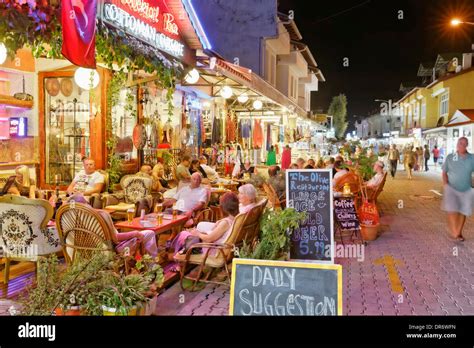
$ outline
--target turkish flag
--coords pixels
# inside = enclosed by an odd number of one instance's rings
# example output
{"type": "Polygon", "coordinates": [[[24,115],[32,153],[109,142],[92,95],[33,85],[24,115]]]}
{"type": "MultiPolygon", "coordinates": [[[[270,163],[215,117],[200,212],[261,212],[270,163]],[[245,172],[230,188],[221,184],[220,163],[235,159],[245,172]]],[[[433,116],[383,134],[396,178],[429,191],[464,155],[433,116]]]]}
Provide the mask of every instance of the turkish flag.
{"type": "Polygon", "coordinates": [[[96,68],[95,51],[95,34],[96,26],[97,0],[62,0],[62,25],[63,35],[62,54],[71,62],[78,66],[92,69],[96,68]]]}

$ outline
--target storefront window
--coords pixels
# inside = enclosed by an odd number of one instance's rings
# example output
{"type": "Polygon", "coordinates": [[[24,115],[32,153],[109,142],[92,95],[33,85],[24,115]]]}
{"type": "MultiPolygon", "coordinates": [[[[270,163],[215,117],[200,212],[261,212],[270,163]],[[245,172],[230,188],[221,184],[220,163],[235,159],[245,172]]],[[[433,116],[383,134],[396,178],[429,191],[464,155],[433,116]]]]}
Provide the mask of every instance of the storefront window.
{"type": "Polygon", "coordinates": [[[52,185],[63,184],[69,184],[77,173],[83,169],[82,158],[90,156],[90,127],[91,115],[96,114],[90,108],[89,92],[81,89],[75,83],[73,77],[49,77],[44,80],[45,110],[45,130],[46,138],[45,149],[46,171],[45,182],[52,185]]]}

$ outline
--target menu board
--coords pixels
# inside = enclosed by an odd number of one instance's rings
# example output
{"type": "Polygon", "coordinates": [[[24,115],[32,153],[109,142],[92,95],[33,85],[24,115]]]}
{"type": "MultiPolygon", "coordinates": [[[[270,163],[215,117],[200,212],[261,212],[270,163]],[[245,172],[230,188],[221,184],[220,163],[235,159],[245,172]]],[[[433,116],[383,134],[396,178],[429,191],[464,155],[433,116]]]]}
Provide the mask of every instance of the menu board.
{"type": "Polygon", "coordinates": [[[342,315],[342,265],[327,265],[299,262],[255,260],[233,258],[230,304],[229,315],[246,316],[329,316],[342,315]]]}
{"type": "Polygon", "coordinates": [[[336,220],[339,224],[343,230],[352,231],[360,229],[359,220],[355,208],[354,199],[345,197],[335,197],[334,200],[334,211],[336,220]]]}
{"type": "Polygon", "coordinates": [[[332,174],[331,170],[287,170],[286,173],[287,190],[286,194],[288,207],[292,207],[299,212],[306,212],[307,216],[305,220],[293,232],[290,245],[290,259],[311,261],[334,264],[334,241],[332,179],[332,174]]]}

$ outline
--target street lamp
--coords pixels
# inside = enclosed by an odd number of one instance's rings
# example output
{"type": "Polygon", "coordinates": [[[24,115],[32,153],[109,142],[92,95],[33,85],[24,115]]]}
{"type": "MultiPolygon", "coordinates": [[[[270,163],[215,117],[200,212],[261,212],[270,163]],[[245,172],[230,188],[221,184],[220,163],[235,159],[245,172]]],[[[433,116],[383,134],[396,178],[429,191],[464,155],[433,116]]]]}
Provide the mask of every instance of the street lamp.
{"type": "Polygon", "coordinates": [[[460,26],[458,25],[463,24],[474,25],[474,23],[473,22],[469,22],[463,21],[457,18],[453,18],[451,21],[451,25],[454,26],[460,26]]]}

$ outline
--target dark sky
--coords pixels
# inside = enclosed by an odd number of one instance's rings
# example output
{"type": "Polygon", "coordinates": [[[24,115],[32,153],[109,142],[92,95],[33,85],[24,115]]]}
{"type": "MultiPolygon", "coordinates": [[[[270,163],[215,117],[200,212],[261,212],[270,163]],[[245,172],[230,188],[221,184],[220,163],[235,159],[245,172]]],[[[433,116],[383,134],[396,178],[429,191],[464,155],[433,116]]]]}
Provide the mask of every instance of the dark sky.
{"type": "Polygon", "coordinates": [[[419,63],[423,61],[435,61],[437,53],[448,52],[469,52],[474,38],[474,26],[465,25],[456,29],[449,26],[450,17],[457,16],[466,21],[474,21],[474,0],[285,0],[279,0],[279,8],[281,12],[294,11],[296,23],[303,37],[303,41],[308,44],[327,81],[320,84],[320,90],[313,95],[313,109],[319,108],[326,112],[332,97],[341,93],[346,94],[348,101],[348,118],[352,125],[355,116],[365,116],[371,111],[380,107],[373,99],[389,99],[398,100],[401,96],[399,89],[400,83],[404,81],[416,81],[419,63]],[[349,67],[343,67],[343,61],[345,57],[349,58],[349,67]],[[403,11],[403,19],[398,19],[399,11],[403,11]]]}

